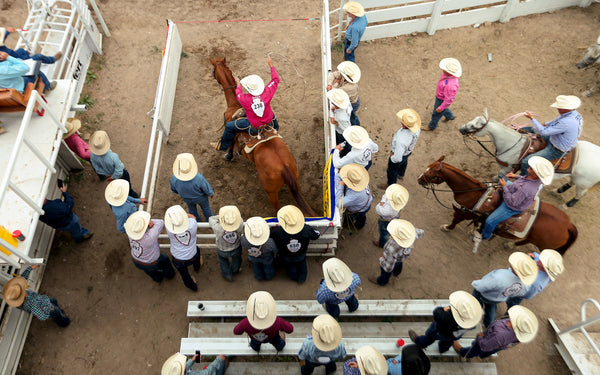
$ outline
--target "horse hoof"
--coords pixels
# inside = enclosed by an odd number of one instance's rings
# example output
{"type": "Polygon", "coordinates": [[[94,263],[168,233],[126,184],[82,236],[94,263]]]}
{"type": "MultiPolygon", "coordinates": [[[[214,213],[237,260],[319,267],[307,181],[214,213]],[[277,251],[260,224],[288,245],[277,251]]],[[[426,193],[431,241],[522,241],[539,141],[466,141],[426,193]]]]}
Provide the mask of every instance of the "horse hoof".
{"type": "Polygon", "coordinates": [[[444,232],[448,232],[452,230],[448,227],[450,226],[446,224],[447,225],[442,225],[440,226],[440,230],[444,232]]]}

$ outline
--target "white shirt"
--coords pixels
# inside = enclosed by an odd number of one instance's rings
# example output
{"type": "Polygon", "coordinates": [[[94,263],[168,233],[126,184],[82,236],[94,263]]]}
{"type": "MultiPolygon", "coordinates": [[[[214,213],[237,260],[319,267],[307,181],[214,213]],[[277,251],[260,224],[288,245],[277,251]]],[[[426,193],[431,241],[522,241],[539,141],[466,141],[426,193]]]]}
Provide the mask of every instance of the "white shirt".
{"type": "Polygon", "coordinates": [[[369,143],[362,149],[358,149],[353,147],[351,151],[342,158],[340,156],[340,151],[336,149],[333,154],[333,158],[332,159],[334,167],[340,169],[345,165],[355,163],[360,165],[366,167],[372,158],[372,154],[378,152],[379,148],[377,144],[372,141],[372,139],[369,139],[369,143]]]}
{"type": "Polygon", "coordinates": [[[169,229],[165,226],[170,242],[170,250],[173,257],[179,260],[188,260],[193,258],[196,254],[197,250],[196,246],[197,234],[197,223],[195,218],[189,218],[189,225],[187,230],[180,234],[175,234],[169,231],[169,229]]]}
{"type": "Polygon", "coordinates": [[[349,105],[346,109],[337,108],[333,111],[333,115],[334,119],[338,124],[336,127],[336,132],[343,134],[344,130],[351,126],[350,120],[350,116],[353,108],[349,105]]]}
{"type": "Polygon", "coordinates": [[[400,210],[395,210],[391,205],[386,195],[384,194],[380,202],[376,207],[376,213],[380,216],[382,220],[386,221],[390,221],[399,217],[400,210]]]}
{"type": "Polygon", "coordinates": [[[413,133],[410,129],[400,128],[395,134],[393,138],[391,146],[391,150],[393,154],[390,158],[393,163],[400,163],[404,156],[408,156],[414,149],[416,143],[420,135],[420,129],[417,133],[413,133]]]}

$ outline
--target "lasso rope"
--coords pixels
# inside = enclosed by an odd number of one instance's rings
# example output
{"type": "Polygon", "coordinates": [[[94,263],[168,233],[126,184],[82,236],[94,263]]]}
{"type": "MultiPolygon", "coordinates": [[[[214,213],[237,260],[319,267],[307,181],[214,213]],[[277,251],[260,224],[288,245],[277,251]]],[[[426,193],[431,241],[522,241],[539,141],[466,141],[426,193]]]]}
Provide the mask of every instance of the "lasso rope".
{"type": "MultiPolygon", "coordinates": [[[[515,114],[502,121],[502,125],[503,124],[512,128],[513,129],[518,130],[524,127],[529,126],[530,126],[529,122],[530,120],[529,119],[525,122],[520,123],[516,123],[516,119],[520,117],[525,115],[528,111],[524,112],[523,112],[515,114]]],[[[533,112],[528,112],[530,113],[535,117],[537,117],[537,113],[533,112]]]]}
{"type": "Polygon", "coordinates": [[[296,67],[295,65],[289,58],[282,54],[277,52],[269,52],[268,51],[267,56],[271,56],[272,54],[276,54],[280,56],[285,60],[291,64],[295,71],[297,75],[297,76],[301,78],[304,84],[302,97],[300,100],[300,102],[304,101],[305,97],[306,85],[307,85],[306,80],[296,67]]]}

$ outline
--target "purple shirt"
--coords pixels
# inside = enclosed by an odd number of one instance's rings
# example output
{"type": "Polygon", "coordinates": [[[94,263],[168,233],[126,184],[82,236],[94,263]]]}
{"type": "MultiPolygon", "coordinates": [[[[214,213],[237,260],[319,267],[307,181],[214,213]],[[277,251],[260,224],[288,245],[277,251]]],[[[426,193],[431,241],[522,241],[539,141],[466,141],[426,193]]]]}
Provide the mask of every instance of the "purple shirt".
{"type": "Polygon", "coordinates": [[[506,325],[510,318],[505,318],[494,321],[490,324],[484,334],[484,337],[478,336],[477,335],[476,340],[483,352],[492,352],[508,348],[519,342],[513,329],[506,325]]]}
{"type": "Polygon", "coordinates": [[[529,207],[533,202],[541,187],[542,183],[540,179],[528,179],[524,176],[518,176],[515,181],[503,187],[503,197],[504,201],[509,208],[516,211],[523,211],[529,207]]]}
{"type": "Polygon", "coordinates": [[[447,72],[443,72],[437,85],[436,90],[436,97],[444,101],[437,109],[442,111],[450,106],[453,102],[457,93],[459,85],[459,79],[456,77],[446,73],[447,72]]]}

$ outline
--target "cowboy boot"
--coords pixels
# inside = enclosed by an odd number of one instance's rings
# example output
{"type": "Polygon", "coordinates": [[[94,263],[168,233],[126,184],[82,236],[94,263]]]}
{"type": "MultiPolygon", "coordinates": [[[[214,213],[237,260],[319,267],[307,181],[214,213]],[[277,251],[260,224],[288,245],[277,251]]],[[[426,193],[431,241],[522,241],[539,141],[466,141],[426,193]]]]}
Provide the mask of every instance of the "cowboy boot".
{"type": "Polygon", "coordinates": [[[224,154],[224,159],[227,161],[231,161],[233,158],[233,150],[231,147],[225,155],[224,154]]]}

